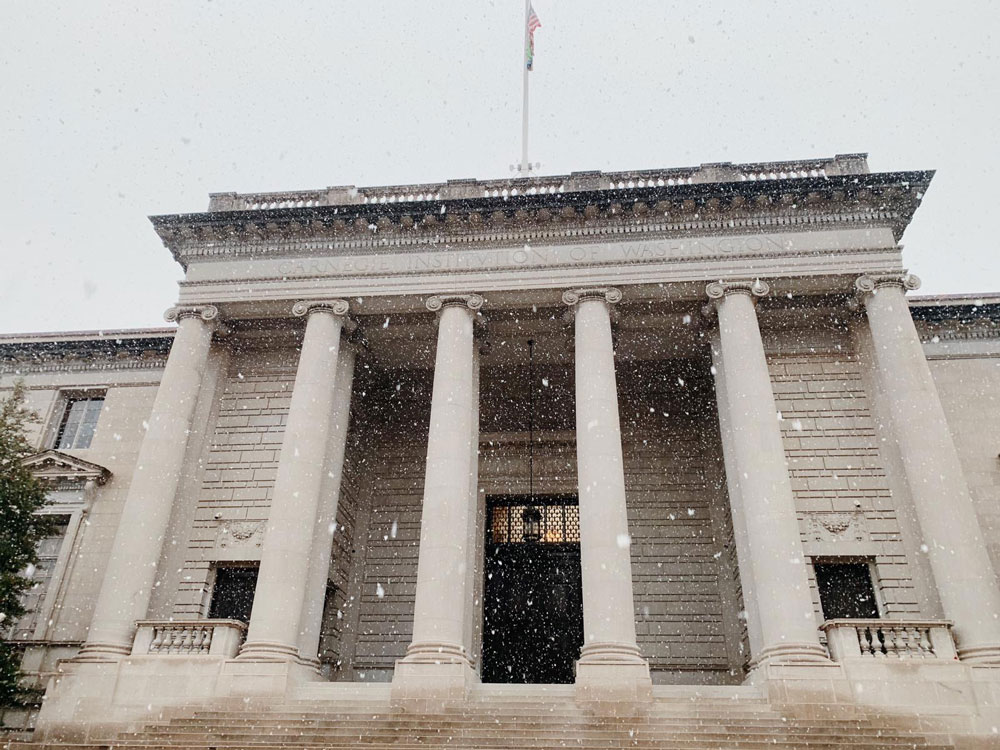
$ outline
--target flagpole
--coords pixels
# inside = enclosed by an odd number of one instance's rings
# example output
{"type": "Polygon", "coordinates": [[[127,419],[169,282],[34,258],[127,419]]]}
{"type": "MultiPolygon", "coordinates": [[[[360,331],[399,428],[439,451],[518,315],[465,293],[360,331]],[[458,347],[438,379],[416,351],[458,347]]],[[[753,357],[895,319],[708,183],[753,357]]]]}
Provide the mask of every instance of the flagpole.
{"type": "Polygon", "coordinates": [[[522,176],[527,176],[530,170],[530,166],[528,162],[528,124],[529,102],[529,71],[527,65],[527,52],[529,44],[529,24],[530,0],[525,0],[524,43],[521,55],[523,74],[523,96],[522,119],[522,156],[519,171],[522,176]]]}

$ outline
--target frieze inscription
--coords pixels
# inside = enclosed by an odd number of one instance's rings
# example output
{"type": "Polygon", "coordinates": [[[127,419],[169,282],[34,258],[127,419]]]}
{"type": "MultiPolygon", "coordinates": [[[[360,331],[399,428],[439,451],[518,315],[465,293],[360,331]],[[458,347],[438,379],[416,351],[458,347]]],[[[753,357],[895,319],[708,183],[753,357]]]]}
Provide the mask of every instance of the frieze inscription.
{"type": "Polygon", "coordinates": [[[283,276],[318,276],[352,274],[405,273],[427,271],[478,271],[487,269],[586,264],[607,264],[666,260],[690,257],[703,257],[780,252],[787,250],[787,245],[771,235],[755,235],[743,237],[672,239],[623,245],[525,246],[521,248],[471,251],[451,249],[446,245],[436,252],[315,258],[311,259],[291,259],[280,262],[277,271],[283,276]]]}

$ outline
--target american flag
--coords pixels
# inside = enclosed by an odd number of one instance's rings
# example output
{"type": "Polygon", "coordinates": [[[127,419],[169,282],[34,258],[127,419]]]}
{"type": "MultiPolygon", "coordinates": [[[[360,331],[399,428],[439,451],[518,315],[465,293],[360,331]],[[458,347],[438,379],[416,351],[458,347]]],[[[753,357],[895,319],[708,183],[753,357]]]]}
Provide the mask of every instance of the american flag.
{"type": "Polygon", "coordinates": [[[526,67],[529,71],[533,69],[534,47],[534,34],[535,30],[541,27],[540,20],[529,3],[527,22],[528,44],[525,52],[526,56],[526,67]]]}

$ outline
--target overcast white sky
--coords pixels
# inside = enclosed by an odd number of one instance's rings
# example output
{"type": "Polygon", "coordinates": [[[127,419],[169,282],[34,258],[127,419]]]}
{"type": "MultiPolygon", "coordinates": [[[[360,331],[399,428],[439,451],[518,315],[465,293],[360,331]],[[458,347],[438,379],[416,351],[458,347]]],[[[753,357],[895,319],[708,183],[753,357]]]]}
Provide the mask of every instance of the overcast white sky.
{"type": "MultiPolygon", "coordinates": [[[[224,0],[159,3],[0,1],[0,332],[158,326],[182,276],[145,218],[151,214],[205,210],[209,192],[276,190],[506,176],[519,155],[523,5],[521,0],[267,2],[224,0]]],[[[808,158],[868,150],[873,171],[934,168],[939,172],[903,241],[909,268],[924,279],[923,293],[1000,291],[993,182],[999,168],[1000,2],[747,3],[580,0],[532,0],[543,25],[536,35],[536,69],[532,76],[532,161],[542,161],[542,173],[697,165],[704,162],[808,158]]]]}

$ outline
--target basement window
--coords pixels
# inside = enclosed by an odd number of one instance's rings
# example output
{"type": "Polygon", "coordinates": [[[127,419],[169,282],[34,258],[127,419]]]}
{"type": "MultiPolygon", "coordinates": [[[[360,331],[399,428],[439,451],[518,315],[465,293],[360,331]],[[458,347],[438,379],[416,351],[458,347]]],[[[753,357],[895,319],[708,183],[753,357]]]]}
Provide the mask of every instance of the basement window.
{"type": "Polygon", "coordinates": [[[234,619],[249,624],[259,568],[255,565],[230,565],[217,567],[208,618],[213,619],[234,619]]]}
{"type": "Polygon", "coordinates": [[[827,620],[844,618],[863,619],[876,619],[880,617],[879,607],[873,582],[870,563],[863,561],[855,562],[831,562],[813,563],[824,617],[827,620]]]}

